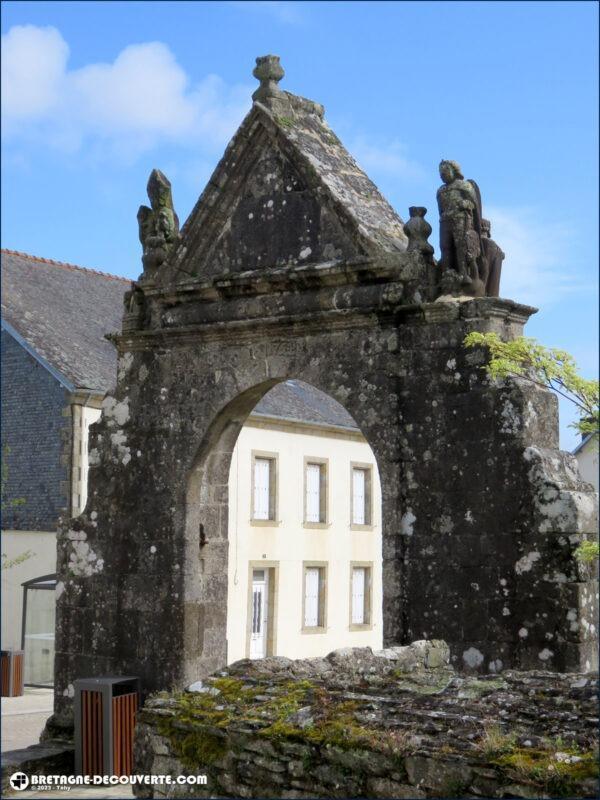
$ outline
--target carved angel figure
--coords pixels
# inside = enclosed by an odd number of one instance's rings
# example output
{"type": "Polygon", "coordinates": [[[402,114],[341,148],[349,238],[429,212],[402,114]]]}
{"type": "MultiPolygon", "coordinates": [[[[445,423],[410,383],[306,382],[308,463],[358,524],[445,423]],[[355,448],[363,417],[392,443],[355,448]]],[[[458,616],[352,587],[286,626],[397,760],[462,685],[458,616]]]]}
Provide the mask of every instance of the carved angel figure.
{"type": "Polygon", "coordinates": [[[160,170],[154,169],[150,176],[147,187],[148,196],[151,203],[151,208],[143,205],[139,208],[137,216],[139,228],[139,237],[143,247],[142,261],[144,266],[144,272],[152,272],[164,262],[179,236],[179,221],[174,209],[170,182],[160,170]]]}

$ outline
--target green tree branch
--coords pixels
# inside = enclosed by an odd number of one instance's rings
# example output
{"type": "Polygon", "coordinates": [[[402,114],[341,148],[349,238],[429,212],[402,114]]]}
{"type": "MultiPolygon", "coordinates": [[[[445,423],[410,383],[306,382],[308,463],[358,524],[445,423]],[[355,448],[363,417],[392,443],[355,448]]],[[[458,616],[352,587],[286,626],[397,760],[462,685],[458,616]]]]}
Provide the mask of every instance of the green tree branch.
{"type": "Polygon", "coordinates": [[[579,420],[571,425],[583,435],[599,433],[599,384],[597,380],[584,379],[579,373],[576,362],[570,354],[562,350],[545,347],[532,338],[520,337],[508,342],[502,341],[496,333],[486,333],[472,332],[465,337],[464,344],[468,348],[485,346],[489,352],[490,360],[484,368],[491,378],[520,377],[544,388],[548,388],[574,404],[578,408],[579,420]]]}

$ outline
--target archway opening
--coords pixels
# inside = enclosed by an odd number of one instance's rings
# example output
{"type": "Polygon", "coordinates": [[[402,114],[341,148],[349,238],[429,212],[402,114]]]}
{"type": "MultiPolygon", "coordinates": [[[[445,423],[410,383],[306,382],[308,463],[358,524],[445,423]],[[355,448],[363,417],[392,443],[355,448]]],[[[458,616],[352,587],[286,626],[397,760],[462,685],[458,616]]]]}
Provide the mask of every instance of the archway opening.
{"type": "Polygon", "coordinates": [[[300,380],[271,381],[242,394],[216,418],[188,483],[187,540],[191,558],[201,559],[198,575],[191,569],[186,577],[186,624],[189,631],[188,674],[197,676],[199,664],[191,648],[196,645],[203,673],[243,658],[260,658],[273,655],[294,658],[321,656],[340,647],[361,646],[382,647],[382,494],[376,456],[354,418],[333,397],[300,380]]]}

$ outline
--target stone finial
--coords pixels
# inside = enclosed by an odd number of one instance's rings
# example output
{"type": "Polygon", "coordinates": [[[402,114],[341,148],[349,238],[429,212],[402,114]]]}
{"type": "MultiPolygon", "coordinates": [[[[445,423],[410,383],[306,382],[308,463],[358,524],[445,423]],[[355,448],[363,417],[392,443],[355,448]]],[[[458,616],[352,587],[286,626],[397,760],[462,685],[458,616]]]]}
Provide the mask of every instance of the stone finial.
{"type": "Polygon", "coordinates": [[[280,64],[280,57],[275,55],[267,55],[256,58],[256,66],[253,71],[253,75],[260,81],[260,86],[252,95],[252,100],[262,102],[272,97],[279,98],[284,96],[284,92],[277,85],[284,76],[284,71],[280,64]]]}
{"type": "Polygon", "coordinates": [[[429,258],[433,257],[434,250],[433,246],[427,241],[432,232],[432,228],[425,219],[425,215],[428,210],[424,207],[409,207],[409,213],[410,217],[407,223],[404,224],[404,231],[408,238],[408,251],[412,251],[416,250],[422,253],[429,258]]]}

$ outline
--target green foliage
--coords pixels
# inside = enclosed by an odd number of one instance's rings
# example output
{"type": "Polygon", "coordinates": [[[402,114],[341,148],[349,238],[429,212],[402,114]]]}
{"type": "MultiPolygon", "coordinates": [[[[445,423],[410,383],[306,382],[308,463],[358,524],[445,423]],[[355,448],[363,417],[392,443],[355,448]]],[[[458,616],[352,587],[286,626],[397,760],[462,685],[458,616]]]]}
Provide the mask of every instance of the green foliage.
{"type": "Polygon", "coordinates": [[[579,545],[575,551],[575,558],[582,563],[593,563],[594,560],[600,558],[600,546],[598,541],[592,541],[586,540],[579,545]]]}
{"type": "Polygon", "coordinates": [[[491,725],[484,730],[482,737],[476,743],[476,748],[488,759],[512,752],[516,747],[517,737],[515,733],[504,733],[499,725],[491,725]]]}
{"type": "Polygon", "coordinates": [[[7,554],[3,553],[1,555],[1,570],[9,569],[31,558],[34,554],[32,551],[28,550],[16,556],[13,560],[9,560],[7,554]]]}
{"type": "Polygon", "coordinates": [[[520,337],[504,343],[496,333],[488,333],[470,332],[463,341],[467,348],[483,346],[489,350],[490,360],[485,369],[492,378],[502,378],[517,376],[527,379],[536,384],[552,390],[569,400],[577,406],[580,418],[573,426],[582,434],[597,434],[599,427],[599,384],[597,380],[588,380],[579,375],[576,363],[570,354],[562,350],[545,347],[532,338],[520,337]]]}

